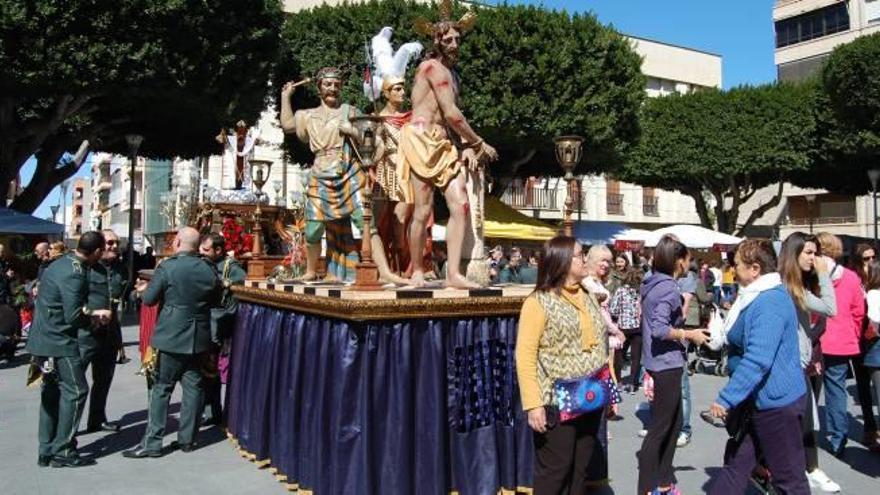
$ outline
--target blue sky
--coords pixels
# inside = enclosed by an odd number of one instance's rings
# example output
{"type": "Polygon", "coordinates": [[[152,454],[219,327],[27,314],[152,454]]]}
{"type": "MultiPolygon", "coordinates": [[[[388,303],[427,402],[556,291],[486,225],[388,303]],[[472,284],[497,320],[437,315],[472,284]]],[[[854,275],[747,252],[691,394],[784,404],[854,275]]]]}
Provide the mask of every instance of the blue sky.
{"type": "MultiPolygon", "coordinates": [[[[534,4],[557,10],[565,9],[570,12],[583,12],[592,11],[602,23],[613,25],[618,31],[635,36],[711,52],[722,56],[723,76],[723,87],[728,88],[743,84],[760,84],[774,81],[776,74],[774,62],[774,35],[772,19],[773,0],[741,0],[735,1],[683,0],[672,1],[644,0],[508,0],[509,4],[534,4]]],[[[489,4],[504,3],[496,0],[481,0],[489,4]]]]}
{"type": "MultiPolygon", "coordinates": [[[[739,85],[768,83],[775,80],[774,49],[774,36],[772,20],[773,0],[746,0],[732,1],[684,0],[672,1],[644,0],[508,0],[513,4],[534,4],[557,10],[565,9],[570,12],[592,11],[601,22],[612,25],[622,33],[711,52],[722,56],[723,86],[729,88],[739,85]]],[[[60,203],[59,188],[55,189],[35,212],[38,217],[44,218],[51,215],[49,206],[60,203]]],[[[31,163],[23,169],[23,182],[27,184],[34,170],[31,163]]],[[[76,176],[88,176],[90,167],[88,159],[76,176]]],[[[481,0],[489,4],[503,3],[496,0],[481,0]]]]}

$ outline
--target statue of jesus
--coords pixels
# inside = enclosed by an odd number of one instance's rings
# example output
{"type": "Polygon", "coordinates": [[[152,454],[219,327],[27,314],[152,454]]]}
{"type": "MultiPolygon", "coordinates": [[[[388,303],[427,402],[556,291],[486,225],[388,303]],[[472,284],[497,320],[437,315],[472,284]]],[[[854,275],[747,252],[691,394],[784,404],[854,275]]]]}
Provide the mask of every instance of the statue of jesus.
{"type": "MultiPolygon", "coordinates": [[[[454,70],[458,61],[459,45],[462,35],[474,27],[476,16],[470,12],[457,22],[449,20],[449,6],[442,10],[441,21],[431,24],[423,20],[417,21],[416,28],[420,33],[433,36],[433,46],[426,58],[418,67],[411,95],[412,107],[412,120],[402,127],[399,150],[403,158],[401,180],[409,180],[409,199],[414,205],[409,240],[411,260],[421,259],[426,234],[425,225],[433,210],[433,191],[436,186],[443,191],[450,213],[446,235],[448,259],[447,264],[447,286],[455,288],[475,288],[480,286],[468,280],[461,272],[462,251],[465,234],[471,220],[470,207],[466,190],[466,174],[468,169],[475,170],[483,163],[497,160],[498,156],[496,150],[475,133],[457,105],[459,92],[458,77],[454,70]]],[[[411,283],[416,286],[424,286],[424,271],[422,265],[414,262],[411,283]]]]}

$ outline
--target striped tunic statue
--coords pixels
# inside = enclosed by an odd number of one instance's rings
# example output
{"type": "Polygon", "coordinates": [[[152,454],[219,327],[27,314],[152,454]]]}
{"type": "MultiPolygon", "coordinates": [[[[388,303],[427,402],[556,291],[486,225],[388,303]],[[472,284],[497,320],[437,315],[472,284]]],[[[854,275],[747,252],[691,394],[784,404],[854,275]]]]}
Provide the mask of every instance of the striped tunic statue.
{"type": "Polygon", "coordinates": [[[306,241],[310,244],[320,243],[323,232],[327,232],[327,278],[348,281],[354,280],[355,268],[359,258],[359,245],[353,237],[351,226],[352,219],[360,229],[362,225],[362,207],[360,191],[365,179],[361,169],[352,158],[352,150],[339,129],[355,114],[347,103],[337,108],[320,107],[296,111],[294,115],[297,137],[303,142],[308,144],[315,155],[315,161],[306,179],[305,196],[306,241]]]}

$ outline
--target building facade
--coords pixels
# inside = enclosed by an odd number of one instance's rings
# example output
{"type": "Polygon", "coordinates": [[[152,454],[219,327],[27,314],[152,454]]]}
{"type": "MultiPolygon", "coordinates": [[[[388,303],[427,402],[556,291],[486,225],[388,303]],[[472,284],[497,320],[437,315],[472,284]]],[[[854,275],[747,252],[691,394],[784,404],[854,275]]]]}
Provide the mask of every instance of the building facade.
{"type": "Polygon", "coordinates": [[[91,211],[87,215],[89,229],[101,230],[106,229],[113,230],[125,245],[129,239],[129,216],[134,215],[134,248],[140,251],[145,247],[143,236],[143,211],[144,183],[143,179],[146,160],[139,156],[135,169],[134,177],[131,177],[130,163],[127,157],[105,153],[96,153],[92,159],[91,196],[91,211]],[[135,201],[131,204],[129,195],[132,180],[134,181],[135,201]]]}
{"type": "MultiPolygon", "coordinates": [[[[778,80],[788,82],[802,81],[816,75],[835,47],[880,30],[880,0],[777,0],[772,11],[776,37],[775,59],[778,80]]],[[[825,231],[837,234],[873,239],[875,227],[874,203],[871,195],[853,196],[835,194],[822,190],[804,189],[785,183],[781,203],[766,213],[745,233],[755,235],[784,239],[794,231],[814,232],[825,231]]],[[[747,215],[750,210],[772,199],[778,191],[776,185],[759,190],[752,199],[744,204],[742,211],[747,215]]],[[[868,175],[853,180],[869,181],[868,175]]]]}
{"type": "Polygon", "coordinates": [[[777,0],[774,5],[773,16],[775,35],[775,63],[777,67],[777,78],[781,81],[801,81],[817,73],[834,48],[839,45],[847,43],[861,36],[880,31],[880,0],[777,0]]]}

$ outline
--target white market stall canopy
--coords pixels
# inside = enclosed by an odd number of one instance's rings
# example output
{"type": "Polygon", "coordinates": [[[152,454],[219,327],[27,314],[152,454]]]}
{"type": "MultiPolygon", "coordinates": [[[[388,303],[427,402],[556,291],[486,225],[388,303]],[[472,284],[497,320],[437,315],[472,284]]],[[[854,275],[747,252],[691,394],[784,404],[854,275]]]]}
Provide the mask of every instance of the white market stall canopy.
{"type": "Polygon", "coordinates": [[[658,229],[647,234],[643,239],[646,247],[655,247],[661,238],[665,235],[671,234],[676,236],[687,247],[693,249],[722,249],[732,247],[738,245],[744,239],[715,231],[700,226],[681,224],[658,229]]]}

